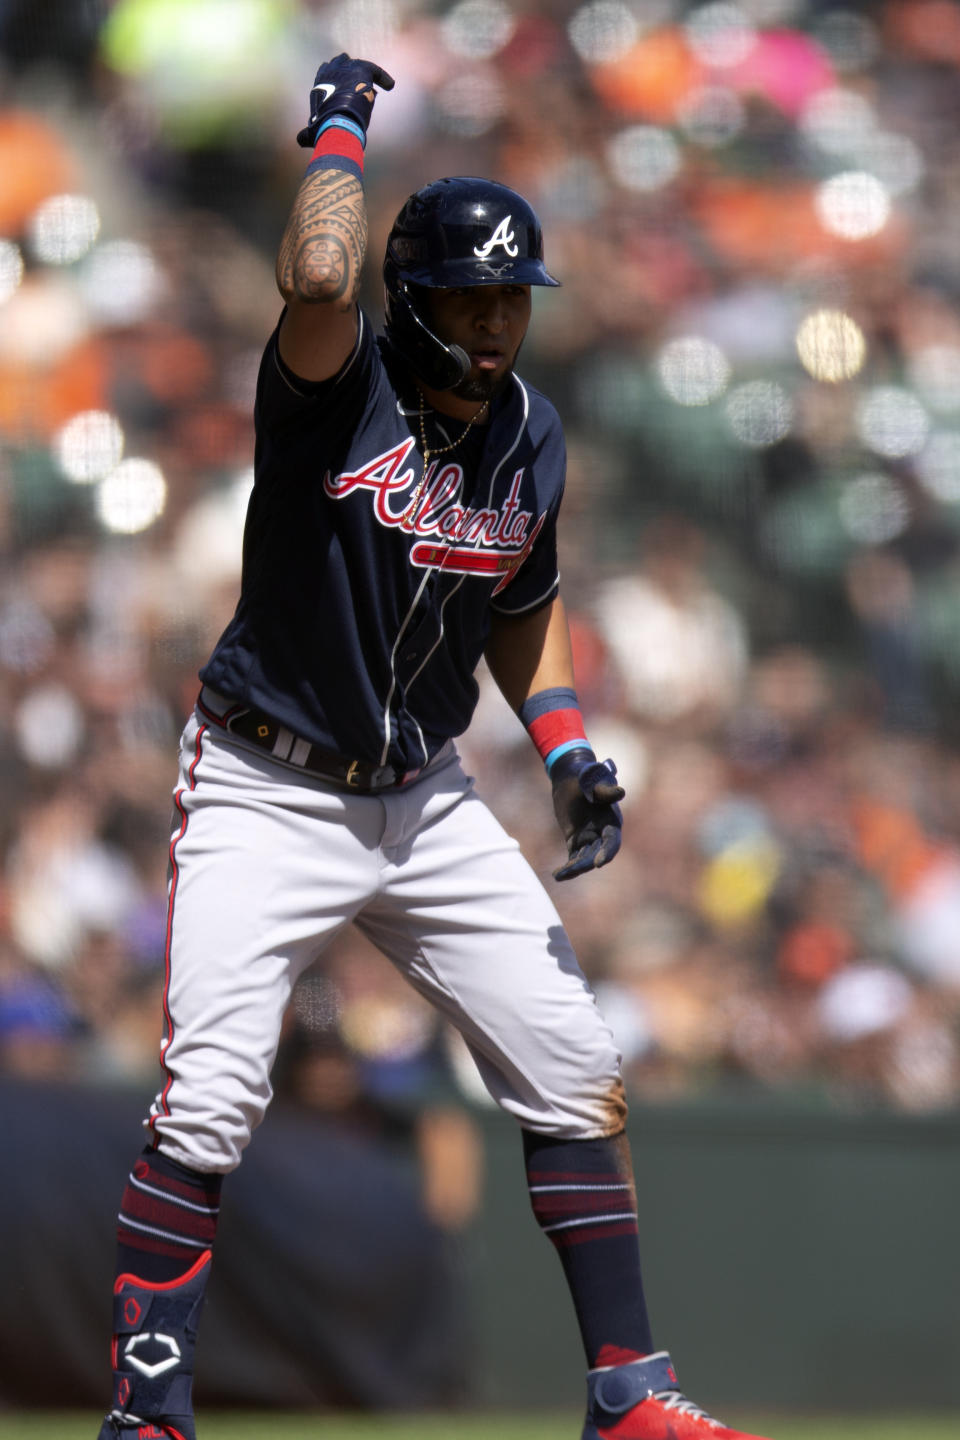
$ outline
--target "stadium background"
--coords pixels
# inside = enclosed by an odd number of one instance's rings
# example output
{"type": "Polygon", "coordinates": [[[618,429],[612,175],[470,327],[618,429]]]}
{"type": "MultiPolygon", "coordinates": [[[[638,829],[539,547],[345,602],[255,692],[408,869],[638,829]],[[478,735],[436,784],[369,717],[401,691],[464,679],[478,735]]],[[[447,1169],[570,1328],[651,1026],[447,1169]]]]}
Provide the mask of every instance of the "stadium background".
{"type": "MultiPolygon", "coordinates": [[[[521,368],[562,410],[571,454],[561,560],[584,708],[597,749],[615,755],[630,796],[624,848],[615,866],[563,892],[563,915],[624,1053],[657,1305],[709,1381],[704,1397],[778,1403],[957,1403],[960,1038],[960,590],[960,6],[940,0],[867,4],[391,0],[0,0],[0,1004],[0,1143],[7,1162],[0,1402],[87,1402],[95,1390],[114,1208],[141,1107],[155,1082],[169,801],[176,738],[194,696],[196,670],[232,610],[252,448],[251,403],[259,351],[278,314],[272,258],[305,157],[293,144],[316,63],[341,48],[378,60],[398,79],[374,120],[367,167],[374,258],[405,195],[441,173],[491,174],[532,198],[562,290],[539,296],[521,368]],[[62,1287],[57,1345],[41,1360],[22,1342],[25,1314],[44,1327],[38,1275],[62,1287]],[[62,1194],[55,1179],[64,1145],[100,1157],[81,1196],[62,1194]],[[768,1379],[757,1384],[748,1351],[759,1346],[768,1379]]],[[[568,1400],[581,1386],[572,1321],[512,1170],[512,1139],[486,1105],[461,1048],[352,933],[311,974],[296,996],[277,1073],[278,1113],[253,1149],[212,1305],[209,1394],[216,1398],[375,1405],[568,1400]],[[340,1353],[333,1316],[312,1340],[327,1355],[311,1391],[274,1336],[274,1370],[264,1363],[271,1284],[294,1296],[306,1234],[320,1288],[341,1249],[349,1202],[313,1229],[303,1190],[352,1165],[380,1167],[399,1263],[392,1307],[367,1286],[382,1261],[359,1240],[349,1286],[362,1350],[383,1349],[384,1376],[340,1353]],[[414,1337],[424,1350],[417,1395],[396,1393],[405,1274],[436,1278],[414,1337]],[[261,1194],[278,1180],[305,1229],[264,1239],[261,1194]]],[[[486,795],[542,874],[558,862],[548,794],[523,730],[488,686],[463,750],[486,795]]],[[[381,314],[375,258],[363,299],[381,314]]]]}

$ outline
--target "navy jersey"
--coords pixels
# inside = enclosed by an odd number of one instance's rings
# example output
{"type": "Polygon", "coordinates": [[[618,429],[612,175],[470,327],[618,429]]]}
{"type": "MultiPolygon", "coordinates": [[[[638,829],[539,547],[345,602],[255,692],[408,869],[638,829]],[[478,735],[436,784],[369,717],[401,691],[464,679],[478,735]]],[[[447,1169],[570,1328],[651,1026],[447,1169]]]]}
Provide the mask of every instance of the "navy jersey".
{"type": "MultiPolygon", "coordinates": [[[[337,376],[316,386],[300,380],[282,364],[275,330],[265,349],[257,386],[255,476],[244,535],[241,592],[236,611],[200,677],[229,699],[265,711],[296,734],[344,755],[405,771],[420,767],[469,723],[479,693],[473,676],[489,632],[491,610],[513,616],[531,612],[554,599],[558,586],[555,525],[563,488],[566,457],[560,421],[551,403],[515,376],[493,401],[488,426],[478,427],[446,455],[434,455],[424,473],[418,426],[418,395],[407,374],[361,312],[356,348],[337,376]]],[[[437,449],[446,442],[435,424],[442,420],[455,441],[463,425],[430,413],[437,449]]]]}

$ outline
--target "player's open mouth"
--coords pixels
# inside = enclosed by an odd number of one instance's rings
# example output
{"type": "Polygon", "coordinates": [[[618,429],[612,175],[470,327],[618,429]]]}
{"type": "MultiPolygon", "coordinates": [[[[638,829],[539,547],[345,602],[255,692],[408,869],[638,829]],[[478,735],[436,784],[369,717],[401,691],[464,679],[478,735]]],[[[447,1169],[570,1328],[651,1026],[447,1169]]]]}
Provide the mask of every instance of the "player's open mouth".
{"type": "Polygon", "coordinates": [[[479,370],[494,370],[500,365],[503,359],[503,352],[498,350],[472,351],[471,358],[473,363],[479,370]]]}

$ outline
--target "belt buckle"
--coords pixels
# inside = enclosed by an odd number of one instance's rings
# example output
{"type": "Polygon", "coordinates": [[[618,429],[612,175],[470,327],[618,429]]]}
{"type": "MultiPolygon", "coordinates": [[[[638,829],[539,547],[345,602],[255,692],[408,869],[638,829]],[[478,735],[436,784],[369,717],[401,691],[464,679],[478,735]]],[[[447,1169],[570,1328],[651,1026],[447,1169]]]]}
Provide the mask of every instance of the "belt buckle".
{"type": "Polygon", "coordinates": [[[357,760],[352,760],[349,765],[344,778],[344,783],[348,788],[374,791],[392,787],[396,782],[396,773],[390,765],[380,766],[366,772],[362,769],[364,762],[357,760]]]}

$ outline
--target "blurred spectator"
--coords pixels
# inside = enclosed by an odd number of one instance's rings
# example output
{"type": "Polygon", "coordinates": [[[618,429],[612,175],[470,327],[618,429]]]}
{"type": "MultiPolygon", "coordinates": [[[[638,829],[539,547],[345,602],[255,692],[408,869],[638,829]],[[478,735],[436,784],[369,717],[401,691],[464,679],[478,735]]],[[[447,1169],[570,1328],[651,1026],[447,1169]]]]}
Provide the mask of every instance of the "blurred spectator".
{"type": "Polygon", "coordinates": [[[74,1019],[64,998],[50,981],[24,967],[20,969],[8,964],[0,978],[0,1067],[5,1074],[31,1079],[68,1081],[72,1075],[76,1057],[73,1043],[74,1019]]]}
{"type": "Polygon", "coordinates": [[[637,566],[628,574],[607,580],[597,588],[598,624],[623,691],[626,708],[635,718],[659,724],[711,729],[731,711],[743,684],[747,661],[746,627],[739,613],[714,589],[705,572],[705,537],[694,526],[674,516],[662,516],[645,531],[637,566]]]}

